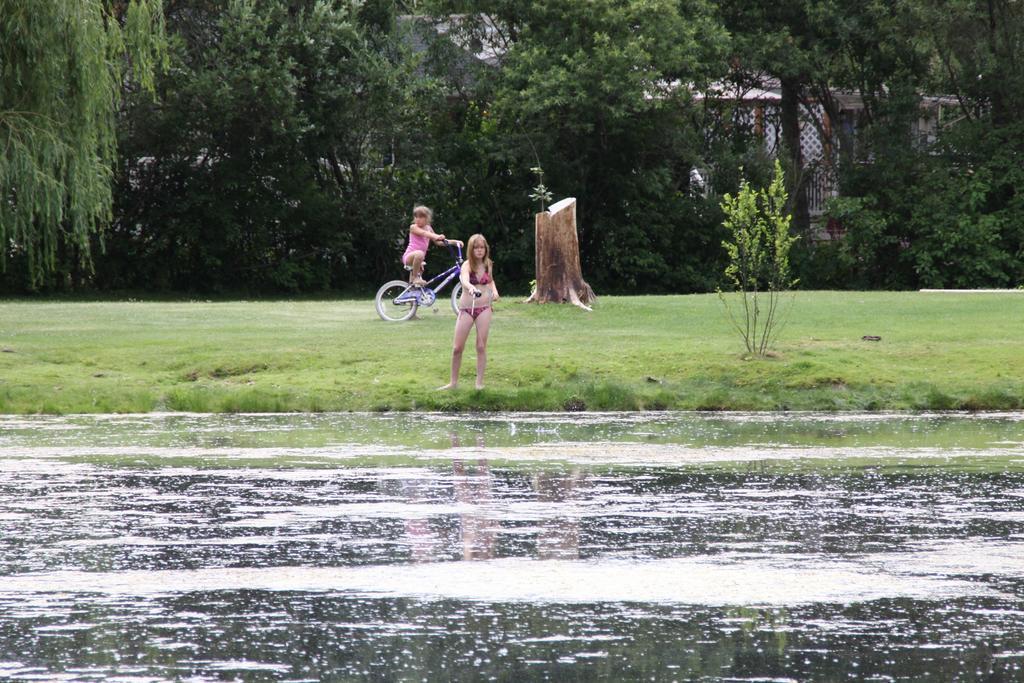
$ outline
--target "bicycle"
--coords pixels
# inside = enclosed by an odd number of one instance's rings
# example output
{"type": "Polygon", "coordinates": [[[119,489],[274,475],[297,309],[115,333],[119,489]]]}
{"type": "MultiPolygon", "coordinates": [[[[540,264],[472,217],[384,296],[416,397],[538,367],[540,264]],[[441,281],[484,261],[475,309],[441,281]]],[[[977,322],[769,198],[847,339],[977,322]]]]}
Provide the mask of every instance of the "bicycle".
{"type": "MultiPolygon", "coordinates": [[[[453,279],[458,278],[463,260],[461,245],[452,243],[446,240],[444,244],[448,248],[454,259],[454,265],[436,276],[422,286],[415,286],[404,280],[393,280],[386,283],[379,288],[375,297],[376,311],[383,321],[398,322],[407,320],[414,316],[419,306],[431,306],[435,303],[438,293],[453,279]]],[[[458,315],[458,304],[462,291],[462,283],[457,281],[451,293],[451,306],[454,313],[458,315]]],[[[406,270],[410,270],[410,266],[405,266],[406,270]]]]}

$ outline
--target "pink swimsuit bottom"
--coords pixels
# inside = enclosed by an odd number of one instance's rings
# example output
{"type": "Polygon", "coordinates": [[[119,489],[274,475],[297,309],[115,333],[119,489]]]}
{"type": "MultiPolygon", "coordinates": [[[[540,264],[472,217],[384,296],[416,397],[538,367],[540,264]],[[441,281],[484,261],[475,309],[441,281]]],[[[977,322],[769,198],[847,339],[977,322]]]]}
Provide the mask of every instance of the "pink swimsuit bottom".
{"type": "Polygon", "coordinates": [[[478,307],[472,308],[461,308],[459,313],[464,312],[470,314],[474,321],[478,318],[480,314],[490,309],[489,305],[478,307]]]}
{"type": "MultiPolygon", "coordinates": [[[[461,308],[460,311],[465,312],[471,315],[474,321],[478,318],[479,315],[485,311],[490,309],[490,305],[484,305],[471,308],[461,308]]],[[[469,279],[470,283],[474,285],[485,285],[490,283],[491,279],[488,273],[485,273],[482,277],[478,279],[475,273],[471,273],[469,279]]]]}

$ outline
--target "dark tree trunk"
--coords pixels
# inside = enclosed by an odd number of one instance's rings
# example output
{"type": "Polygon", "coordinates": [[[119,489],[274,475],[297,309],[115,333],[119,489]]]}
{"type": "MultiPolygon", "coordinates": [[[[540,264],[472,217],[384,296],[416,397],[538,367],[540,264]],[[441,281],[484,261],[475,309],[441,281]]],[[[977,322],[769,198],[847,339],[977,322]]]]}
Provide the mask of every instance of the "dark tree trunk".
{"type": "Polygon", "coordinates": [[[806,232],[810,222],[803,160],[800,141],[800,121],[799,116],[801,81],[796,78],[780,78],[781,92],[781,122],[784,151],[788,163],[785,163],[789,185],[788,191],[791,198],[794,225],[800,233],[806,232]]]}

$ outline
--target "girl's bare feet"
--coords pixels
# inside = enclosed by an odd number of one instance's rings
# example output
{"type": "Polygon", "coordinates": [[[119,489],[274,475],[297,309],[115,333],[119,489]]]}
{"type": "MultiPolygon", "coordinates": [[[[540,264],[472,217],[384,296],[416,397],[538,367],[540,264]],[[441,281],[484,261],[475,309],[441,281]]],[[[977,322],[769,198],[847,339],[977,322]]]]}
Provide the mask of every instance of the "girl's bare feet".
{"type": "Polygon", "coordinates": [[[485,389],[484,388],[484,386],[485,385],[477,383],[475,387],[477,391],[485,389]]]}
{"type": "Polygon", "coordinates": [[[457,385],[453,383],[449,383],[443,386],[439,387],[438,387],[437,391],[443,391],[456,389],[457,385]]]}

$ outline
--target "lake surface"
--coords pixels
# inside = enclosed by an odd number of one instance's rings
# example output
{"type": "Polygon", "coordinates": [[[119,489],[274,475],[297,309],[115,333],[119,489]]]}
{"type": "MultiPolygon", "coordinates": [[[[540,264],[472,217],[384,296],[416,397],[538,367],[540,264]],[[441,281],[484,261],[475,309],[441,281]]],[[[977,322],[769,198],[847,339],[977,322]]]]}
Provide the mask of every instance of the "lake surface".
{"type": "Polygon", "coordinates": [[[524,415],[163,415],[0,417],[0,680],[249,681],[390,680],[1024,681],[1024,414],[966,415],[701,414],[697,413],[524,415]]]}

